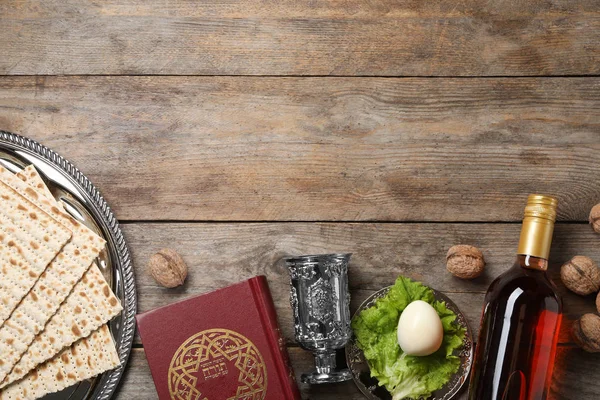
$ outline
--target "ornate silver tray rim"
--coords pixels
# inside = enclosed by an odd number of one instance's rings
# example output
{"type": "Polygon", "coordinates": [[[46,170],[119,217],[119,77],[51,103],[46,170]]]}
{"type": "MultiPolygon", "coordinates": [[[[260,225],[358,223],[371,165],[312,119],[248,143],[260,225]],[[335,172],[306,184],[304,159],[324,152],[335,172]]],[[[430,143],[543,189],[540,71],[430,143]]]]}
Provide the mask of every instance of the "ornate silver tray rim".
{"type": "MultiPolygon", "coordinates": [[[[433,292],[436,300],[445,302],[447,307],[457,315],[457,323],[466,329],[463,345],[460,349],[458,355],[461,360],[461,365],[459,370],[450,381],[441,389],[435,392],[428,400],[450,400],[460,393],[465,384],[467,383],[471,369],[474,353],[474,345],[472,337],[472,332],[466,318],[455,303],[444,294],[430,287],[433,292]]],[[[357,347],[354,333],[345,350],[347,364],[352,374],[353,380],[359,389],[368,400],[380,400],[382,399],[372,392],[377,389],[377,385],[367,386],[360,378],[359,367],[369,368],[362,351],[357,347]]],[[[352,320],[362,311],[374,305],[377,300],[387,295],[392,286],[388,286],[379,290],[367,298],[359,307],[354,314],[352,320]]]]}
{"type": "Polygon", "coordinates": [[[114,259],[111,259],[121,295],[117,294],[123,304],[123,310],[120,316],[120,323],[116,331],[112,331],[121,363],[120,367],[102,374],[92,388],[91,394],[86,394],[86,399],[107,400],[112,397],[122,376],[130,354],[133,342],[135,330],[135,317],[137,306],[137,297],[130,254],[117,220],[101,194],[85,175],[64,158],[45,146],[35,141],[19,135],[0,130],[0,151],[5,150],[11,151],[26,159],[30,156],[45,163],[69,181],[70,186],[79,192],[73,195],[82,196],[87,206],[87,210],[91,215],[94,221],[100,228],[107,242],[107,250],[116,253],[114,259]]]}

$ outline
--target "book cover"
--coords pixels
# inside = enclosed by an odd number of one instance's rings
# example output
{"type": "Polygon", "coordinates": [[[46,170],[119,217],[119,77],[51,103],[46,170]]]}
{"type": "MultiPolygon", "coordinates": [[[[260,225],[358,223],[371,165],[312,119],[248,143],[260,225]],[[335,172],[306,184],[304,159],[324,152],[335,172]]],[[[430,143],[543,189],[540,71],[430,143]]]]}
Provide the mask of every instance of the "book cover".
{"type": "Polygon", "coordinates": [[[278,327],[275,311],[265,276],[259,276],[232,286],[185,300],[141,314],[136,317],[139,330],[155,385],[160,399],[165,400],[292,400],[301,399],[290,365],[286,349],[278,327]]]}

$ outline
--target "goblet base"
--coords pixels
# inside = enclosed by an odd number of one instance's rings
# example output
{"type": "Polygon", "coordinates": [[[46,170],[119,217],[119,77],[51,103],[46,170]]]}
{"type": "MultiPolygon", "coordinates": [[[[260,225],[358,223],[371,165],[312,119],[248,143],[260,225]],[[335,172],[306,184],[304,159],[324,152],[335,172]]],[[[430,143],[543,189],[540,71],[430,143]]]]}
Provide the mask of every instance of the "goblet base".
{"type": "Polygon", "coordinates": [[[332,371],[327,373],[315,371],[311,373],[307,374],[302,374],[301,379],[303,383],[315,384],[332,383],[347,381],[352,379],[352,373],[347,369],[337,371],[332,371]]]}

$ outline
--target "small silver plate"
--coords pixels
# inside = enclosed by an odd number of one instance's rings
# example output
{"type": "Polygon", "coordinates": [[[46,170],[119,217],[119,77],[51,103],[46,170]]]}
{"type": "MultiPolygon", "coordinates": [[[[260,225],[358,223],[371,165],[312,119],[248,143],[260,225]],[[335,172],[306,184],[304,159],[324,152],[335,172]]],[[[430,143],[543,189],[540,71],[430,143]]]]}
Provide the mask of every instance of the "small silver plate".
{"type": "Polygon", "coordinates": [[[0,164],[15,173],[31,164],[35,165],[55,198],[62,203],[67,211],[75,218],[103,237],[107,242],[106,248],[96,260],[105,277],[123,306],[123,311],[108,324],[118,351],[121,363],[120,367],[56,393],[46,396],[43,400],[107,400],[111,398],[124,371],[131,349],[135,330],[136,292],[130,255],[123,236],[116,219],[100,193],[86,177],[68,161],[44,146],[27,138],[0,130],[0,164]]]}
{"type": "MultiPolygon", "coordinates": [[[[461,359],[461,364],[459,370],[443,388],[435,392],[428,400],[449,400],[455,397],[469,379],[469,375],[473,359],[474,347],[471,330],[464,315],[455,304],[446,296],[440,292],[432,289],[436,300],[445,302],[447,307],[457,315],[457,323],[465,329],[466,333],[463,345],[456,353],[461,359]]],[[[391,400],[393,396],[383,387],[378,385],[377,379],[371,377],[370,369],[362,351],[358,347],[354,336],[346,347],[346,359],[354,380],[360,391],[370,400],[391,400]]],[[[362,303],[352,318],[356,317],[362,311],[373,306],[377,300],[387,295],[392,286],[381,289],[373,294],[362,303]]]]}

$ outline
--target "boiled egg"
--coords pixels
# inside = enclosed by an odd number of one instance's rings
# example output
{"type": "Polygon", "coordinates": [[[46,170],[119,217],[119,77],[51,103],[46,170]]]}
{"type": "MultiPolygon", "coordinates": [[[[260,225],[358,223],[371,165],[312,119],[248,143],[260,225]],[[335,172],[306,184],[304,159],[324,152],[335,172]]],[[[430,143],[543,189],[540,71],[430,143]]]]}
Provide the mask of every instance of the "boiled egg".
{"type": "Polygon", "coordinates": [[[428,302],[417,300],[412,302],[405,308],[400,317],[397,330],[398,343],[403,351],[408,355],[419,356],[427,356],[437,351],[441,346],[443,338],[443,328],[441,320],[436,311],[428,302]]]}

